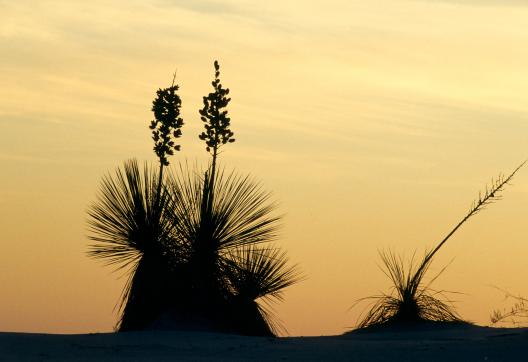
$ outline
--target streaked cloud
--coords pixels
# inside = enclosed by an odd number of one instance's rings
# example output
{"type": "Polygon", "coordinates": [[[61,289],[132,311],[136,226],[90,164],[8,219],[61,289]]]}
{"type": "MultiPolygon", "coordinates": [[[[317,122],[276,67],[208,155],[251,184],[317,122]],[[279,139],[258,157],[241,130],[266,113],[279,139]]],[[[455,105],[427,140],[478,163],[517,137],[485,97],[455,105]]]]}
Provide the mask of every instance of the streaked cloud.
{"type": "Polygon", "coordinates": [[[237,3],[232,1],[201,0],[194,1],[176,0],[159,0],[153,4],[158,4],[164,6],[173,6],[191,10],[197,12],[203,13],[226,14],[236,14],[242,12],[240,4],[239,3],[237,7],[237,3]]]}
{"type": "MultiPolygon", "coordinates": [[[[472,6],[528,6],[528,0],[418,0],[421,1],[436,2],[440,2],[472,6]]],[[[417,0],[412,0],[415,1],[417,0]]]]}

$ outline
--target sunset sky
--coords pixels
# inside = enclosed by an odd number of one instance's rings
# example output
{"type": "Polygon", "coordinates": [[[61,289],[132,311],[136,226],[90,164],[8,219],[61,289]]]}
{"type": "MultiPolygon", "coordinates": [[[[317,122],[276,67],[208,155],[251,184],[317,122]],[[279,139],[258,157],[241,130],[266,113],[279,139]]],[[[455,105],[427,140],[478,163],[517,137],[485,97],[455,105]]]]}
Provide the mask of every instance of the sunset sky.
{"type": "MultiPolygon", "coordinates": [[[[438,0],[216,1],[212,0],[90,1],[0,1],[0,331],[71,333],[111,331],[119,316],[115,307],[126,278],[87,256],[86,208],[94,201],[101,177],[132,157],[155,162],[148,126],[156,88],[169,86],[175,69],[183,103],[183,151],[171,158],[172,163],[188,160],[205,164],[209,158],[198,136],[202,126],[198,113],[202,97],[211,90],[214,58],[220,60],[222,84],[231,89],[230,111],[236,142],[226,147],[220,158],[224,167],[252,175],[271,191],[285,216],[279,243],[304,272],[307,280],[288,289],[276,311],[291,335],[317,335],[341,333],[354,325],[365,305],[351,308],[358,299],[389,291],[390,283],[379,268],[378,250],[392,250],[408,257],[434,246],[459,220],[491,178],[511,171],[528,156],[528,2],[521,0],[438,0]]],[[[521,169],[502,199],[471,220],[440,250],[430,276],[451,263],[433,287],[462,293],[451,296],[461,316],[480,324],[488,324],[491,310],[511,305],[495,287],[528,297],[528,168],[521,169]]]]}

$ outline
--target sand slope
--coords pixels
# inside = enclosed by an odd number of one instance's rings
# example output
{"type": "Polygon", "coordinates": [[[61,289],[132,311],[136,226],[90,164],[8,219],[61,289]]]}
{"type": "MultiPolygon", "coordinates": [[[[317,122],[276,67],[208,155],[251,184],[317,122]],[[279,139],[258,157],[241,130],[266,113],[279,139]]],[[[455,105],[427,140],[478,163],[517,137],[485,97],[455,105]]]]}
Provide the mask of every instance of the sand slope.
{"type": "Polygon", "coordinates": [[[528,329],[500,329],[471,326],[448,327],[416,329],[404,331],[396,329],[355,333],[339,336],[272,338],[250,337],[200,332],[164,331],[132,332],[115,334],[109,333],[78,335],[63,335],[12,333],[0,333],[0,361],[13,361],[53,360],[62,361],[150,361],[154,360],[193,361],[219,360],[224,361],[433,361],[528,361],[528,329]]]}

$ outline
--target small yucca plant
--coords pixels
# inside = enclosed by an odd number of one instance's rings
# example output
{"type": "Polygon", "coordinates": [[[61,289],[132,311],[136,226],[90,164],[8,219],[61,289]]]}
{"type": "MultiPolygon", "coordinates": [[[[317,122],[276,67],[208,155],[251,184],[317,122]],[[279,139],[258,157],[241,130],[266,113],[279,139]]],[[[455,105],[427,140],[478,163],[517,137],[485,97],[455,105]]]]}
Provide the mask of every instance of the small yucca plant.
{"type": "Polygon", "coordinates": [[[374,325],[379,325],[391,322],[400,323],[416,323],[424,320],[433,321],[459,321],[460,319],[448,301],[444,297],[444,293],[431,288],[432,283],[440,273],[428,283],[424,283],[424,277],[429,268],[430,262],[424,268],[420,268],[425,257],[418,264],[413,257],[407,265],[403,258],[397,256],[393,253],[379,252],[384,268],[384,272],[389,278],[393,285],[391,292],[386,294],[365,298],[374,301],[368,312],[363,317],[357,327],[364,328],[374,325]]]}
{"type": "Polygon", "coordinates": [[[369,310],[360,320],[357,327],[362,328],[390,323],[414,323],[422,321],[461,321],[450,302],[445,297],[444,292],[431,289],[431,284],[445,268],[427,283],[424,283],[424,278],[437,252],[466,221],[480,211],[486,206],[500,198],[499,192],[511,181],[516,172],[524,165],[524,161],[507,178],[501,175],[488,186],[484,193],[479,193],[479,197],[471,206],[469,211],[459,223],[430,251],[417,261],[413,257],[407,267],[402,258],[390,253],[380,253],[383,264],[385,268],[384,272],[389,278],[393,285],[392,292],[362,299],[374,300],[369,310]]]}

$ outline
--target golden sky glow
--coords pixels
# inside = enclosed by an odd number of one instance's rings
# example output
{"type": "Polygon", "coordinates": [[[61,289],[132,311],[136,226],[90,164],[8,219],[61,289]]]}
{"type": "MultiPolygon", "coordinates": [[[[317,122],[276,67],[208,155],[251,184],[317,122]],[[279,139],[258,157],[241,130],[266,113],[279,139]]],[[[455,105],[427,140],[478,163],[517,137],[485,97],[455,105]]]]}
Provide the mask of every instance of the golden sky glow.
{"type": "MultiPolygon", "coordinates": [[[[378,250],[388,248],[410,256],[436,244],[464,214],[478,193],[493,176],[512,169],[528,156],[528,5],[523,1],[486,0],[272,1],[87,1],[0,1],[0,286],[0,331],[86,332],[110,330],[118,317],[114,308],[125,279],[85,256],[87,248],[85,210],[95,198],[100,178],[130,157],[154,161],[148,125],[151,118],[150,106],[156,89],[168,85],[176,67],[183,101],[183,152],[172,159],[208,161],[198,136],[201,125],[198,115],[202,96],[209,92],[214,59],[220,60],[223,84],[231,89],[232,128],[238,140],[221,155],[224,166],[254,175],[273,193],[285,215],[281,244],[309,278],[288,290],[276,310],[292,335],[337,334],[354,325],[362,306],[348,310],[357,299],[388,290],[390,285],[379,268],[378,250]]],[[[492,309],[502,306],[503,295],[490,285],[527,296],[528,213],[528,169],[523,169],[504,193],[504,199],[470,221],[441,251],[433,267],[433,272],[453,261],[434,286],[463,293],[454,297],[461,316],[485,325],[492,309]]]]}

